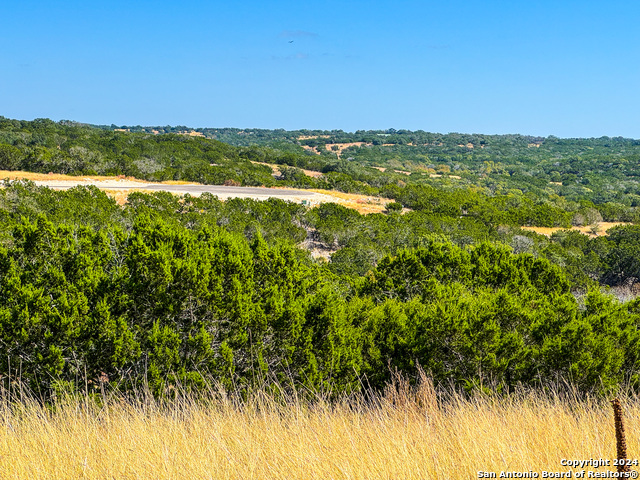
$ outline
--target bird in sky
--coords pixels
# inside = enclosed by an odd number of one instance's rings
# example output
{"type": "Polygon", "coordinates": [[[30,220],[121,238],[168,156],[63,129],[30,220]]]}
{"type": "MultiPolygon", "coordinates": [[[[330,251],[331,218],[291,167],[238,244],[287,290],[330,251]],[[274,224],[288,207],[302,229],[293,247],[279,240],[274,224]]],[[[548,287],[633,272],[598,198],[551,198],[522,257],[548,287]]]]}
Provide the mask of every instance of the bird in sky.
{"type": "Polygon", "coordinates": [[[295,41],[293,40],[292,40],[287,43],[292,43],[295,41]]]}

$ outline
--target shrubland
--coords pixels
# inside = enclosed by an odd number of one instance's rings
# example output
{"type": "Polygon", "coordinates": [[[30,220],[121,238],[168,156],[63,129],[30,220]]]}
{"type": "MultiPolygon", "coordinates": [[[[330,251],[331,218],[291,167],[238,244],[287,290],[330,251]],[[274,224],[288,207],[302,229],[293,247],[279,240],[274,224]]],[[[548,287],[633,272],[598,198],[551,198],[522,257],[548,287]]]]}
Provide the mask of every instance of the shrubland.
{"type": "MultiPolygon", "coordinates": [[[[105,378],[125,392],[145,386],[156,396],[168,395],[177,384],[196,393],[213,378],[227,388],[249,389],[256,378],[269,378],[291,388],[302,385],[310,391],[355,392],[365,383],[375,389],[383,389],[394,370],[410,377],[423,367],[437,383],[450,383],[468,390],[487,388],[509,392],[521,385],[543,387],[549,379],[568,380],[581,392],[607,392],[621,385],[636,389],[639,345],[637,301],[622,303],[602,291],[594,280],[576,284],[559,266],[540,255],[519,253],[497,241],[462,242],[454,235],[426,233],[412,214],[362,215],[331,203],[314,209],[277,200],[262,202],[238,199],[222,202],[211,196],[177,198],[167,193],[133,194],[122,208],[97,188],[80,187],[59,193],[24,182],[9,183],[0,193],[0,343],[4,352],[0,364],[4,383],[20,380],[45,397],[82,388],[89,380],[95,390],[105,378]],[[330,263],[314,260],[297,245],[310,234],[337,244],[340,249],[330,263]],[[356,263],[362,251],[351,243],[364,235],[378,244],[376,261],[356,263]]],[[[615,230],[606,246],[613,261],[607,272],[626,270],[638,234],[634,226],[615,230]]]]}

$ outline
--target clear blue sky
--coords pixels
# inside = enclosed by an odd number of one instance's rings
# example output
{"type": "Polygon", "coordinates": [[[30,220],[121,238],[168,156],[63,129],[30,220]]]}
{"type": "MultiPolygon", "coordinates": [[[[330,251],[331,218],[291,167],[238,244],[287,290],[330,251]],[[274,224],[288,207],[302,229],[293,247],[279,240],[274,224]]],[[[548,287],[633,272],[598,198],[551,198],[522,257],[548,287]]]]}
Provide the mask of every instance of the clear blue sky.
{"type": "Polygon", "coordinates": [[[635,1],[401,1],[182,1],[5,1],[0,3],[0,116],[22,119],[43,117],[101,124],[303,129],[420,129],[433,132],[514,133],[567,137],[620,136],[640,138],[640,3],[635,1]]]}

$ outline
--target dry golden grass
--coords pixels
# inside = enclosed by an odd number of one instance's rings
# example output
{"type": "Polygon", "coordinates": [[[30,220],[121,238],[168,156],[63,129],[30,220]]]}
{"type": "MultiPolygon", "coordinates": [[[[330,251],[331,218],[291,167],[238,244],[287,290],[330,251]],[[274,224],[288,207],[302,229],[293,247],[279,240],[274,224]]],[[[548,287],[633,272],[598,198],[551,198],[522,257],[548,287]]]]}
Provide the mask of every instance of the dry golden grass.
{"type": "MultiPolygon", "coordinates": [[[[264,162],[251,161],[251,163],[255,164],[269,166],[272,170],[272,174],[278,176],[282,174],[280,168],[287,165],[282,165],[272,164],[264,162]]],[[[303,169],[299,169],[307,176],[311,177],[318,178],[323,176],[322,172],[315,171],[303,169]]]]}
{"type": "Polygon", "coordinates": [[[21,180],[21,179],[35,181],[80,181],[84,180],[101,181],[123,179],[133,181],[146,182],[143,180],[139,180],[131,177],[87,176],[74,176],[61,174],[47,173],[49,174],[21,171],[12,171],[0,170],[0,179],[21,180]]]}
{"type": "Polygon", "coordinates": [[[103,190],[104,192],[115,200],[117,204],[122,206],[123,205],[127,203],[127,198],[128,196],[131,192],[131,190],[110,190],[106,189],[108,190],[103,190]]]}
{"type": "Polygon", "coordinates": [[[320,189],[311,189],[310,191],[330,196],[334,198],[335,202],[348,208],[356,210],[361,214],[376,213],[381,213],[385,211],[386,205],[388,203],[393,202],[393,200],[381,197],[375,197],[358,194],[354,194],[320,189]]]}
{"type": "Polygon", "coordinates": [[[118,205],[122,206],[127,203],[129,194],[136,192],[148,194],[152,194],[157,192],[153,190],[139,189],[120,189],[116,190],[108,189],[103,189],[104,193],[111,197],[115,200],[118,205]]]}
{"type": "MultiPolygon", "coordinates": [[[[325,146],[327,150],[336,153],[337,157],[340,158],[344,150],[350,147],[355,146],[360,147],[364,145],[369,146],[373,145],[371,143],[359,142],[353,142],[349,143],[327,143],[325,146]]],[[[310,151],[314,153],[319,155],[320,151],[316,147],[312,147],[307,145],[301,145],[305,150],[310,151]]],[[[299,140],[314,138],[319,138],[316,136],[309,137],[299,137],[299,140]]],[[[328,136],[320,136],[323,138],[328,138],[328,136]]]]}
{"type": "Polygon", "coordinates": [[[326,150],[335,152],[338,158],[340,158],[344,150],[350,147],[355,146],[361,147],[363,145],[371,145],[373,144],[362,142],[352,142],[348,143],[326,143],[326,150]]]}
{"type": "MultiPolygon", "coordinates": [[[[607,235],[607,230],[618,225],[629,225],[629,223],[621,222],[600,222],[596,224],[584,226],[574,226],[567,230],[575,230],[592,237],[607,235]]],[[[550,236],[554,233],[561,230],[566,230],[568,229],[557,227],[526,227],[520,227],[524,230],[533,231],[541,235],[550,236]]]]}
{"type": "MultiPolygon", "coordinates": [[[[99,176],[95,175],[77,176],[50,173],[46,174],[33,172],[19,171],[12,171],[0,170],[0,179],[20,180],[43,181],[41,182],[52,181],[104,181],[125,180],[134,182],[149,183],[149,181],[138,179],[134,177],[117,176],[99,176]]],[[[197,182],[177,181],[169,180],[161,182],[152,182],[157,183],[171,185],[201,185],[197,182]]]]}
{"type": "MultiPolygon", "coordinates": [[[[12,479],[348,479],[478,479],[478,471],[567,471],[572,468],[560,465],[561,459],[615,458],[616,449],[611,406],[603,400],[562,400],[557,397],[532,394],[501,398],[479,397],[470,399],[451,393],[438,401],[427,384],[414,395],[403,391],[367,402],[357,398],[331,405],[322,401],[306,403],[291,399],[286,406],[258,393],[245,402],[234,402],[222,397],[205,402],[178,401],[163,405],[146,401],[135,405],[113,400],[103,410],[81,400],[65,402],[53,412],[30,402],[0,406],[0,478],[12,479]]],[[[634,459],[640,450],[638,427],[640,401],[625,399],[628,453],[634,459]]]]}
{"type": "Polygon", "coordinates": [[[320,152],[314,147],[313,147],[306,145],[302,145],[303,149],[304,149],[317,155],[320,155],[320,152]]]}

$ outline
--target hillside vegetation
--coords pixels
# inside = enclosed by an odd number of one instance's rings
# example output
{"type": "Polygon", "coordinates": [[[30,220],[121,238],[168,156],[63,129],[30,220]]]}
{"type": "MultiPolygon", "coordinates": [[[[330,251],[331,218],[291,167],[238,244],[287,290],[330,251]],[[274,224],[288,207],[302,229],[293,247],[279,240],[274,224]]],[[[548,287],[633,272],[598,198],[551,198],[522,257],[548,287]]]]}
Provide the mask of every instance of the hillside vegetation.
{"type": "MultiPolygon", "coordinates": [[[[0,198],[0,370],[5,387],[21,381],[45,399],[88,389],[96,395],[105,384],[123,393],[145,390],[158,397],[173,396],[178,388],[196,394],[215,381],[228,390],[249,391],[256,382],[279,384],[287,391],[330,392],[334,396],[360,391],[364,385],[381,392],[396,373],[414,379],[421,367],[438,383],[470,390],[513,391],[521,386],[546,389],[551,382],[567,381],[579,392],[606,393],[621,387],[638,390],[640,300],[633,300],[640,273],[640,226],[622,225],[595,239],[574,231],[560,230],[548,238],[526,230],[522,226],[565,227],[604,220],[634,222],[638,214],[631,190],[620,193],[612,186],[635,180],[595,168],[579,177],[595,179],[583,197],[572,183],[566,192],[533,170],[554,159],[559,172],[570,164],[596,166],[616,156],[623,172],[632,172],[635,141],[621,139],[572,141],[511,136],[458,138],[452,134],[427,141],[425,136],[400,143],[411,132],[385,133],[385,145],[355,147],[352,157],[304,152],[300,138],[273,138],[263,145],[233,146],[210,139],[185,135],[126,132],[49,120],[26,122],[2,119],[0,123],[0,168],[62,173],[132,175],[153,180],[196,180],[207,183],[335,188],[383,195],[395,199],[383,213],[364,215],[332,203],[313,208],[272,199],[266,202],[235,199],[222,202],[210,195],[177,197],[167,193],[131,194],[123,207],[95,188],[77,188],[60,193],[25,182],[5,182],[0,198]],[[441,148],[442,154],[433,177],[424,161],[404,164],[413,173],[382,172],[355,158],[377,148],[441,148]],[[452,140],[474,144],[454,161],[452,140]],[[277,177],[256,161],[287,166],[277,177]],[[324,251],[329,260],[312,258],[308,249],[324,251]],[[323,172],[318,178],[303,174],[300,167],[323,172]],[[480,164],[480,151],[494,159],[480,164]],[[612,286],[622,301],[606,292],[612,286]]],[[[355,140],[347,136],[311,140],[355,140]]]]}
{"type": "MultiPolygon", "coordinates": [[[[518,135],[445,134],[391,129],[387,130],[350,132],[309,130],[288,131],[278,130],[215,128],[196,129],[205,137],[242,147],[252,147],[253,155],[269,156],[269,150],[290,153],[276,162],[321,171],[324,163],[333,161],[326,169],[350,174],[371,185],[379,184],[382,178],[392,177],[398,181],[439,185],[455,188],[471,185],[479,187],[488,195],[521,193],[553,198],[557,196],[578,202],[588,200],[598,205],[614,203],[635,207],[639,205],[640,140],[608,137],[580,139],[567,139],[518,135]],[[372,167],[383,169],[386,175],[380,177],[372,167]]],[[[187,128],[170,129],[166,127],[126,127],[133,131],[161,132],[180,131],[187,128]]]]}
{"type": "MultiPolygon", "coordinates": [[[[4,354],[0,360],[3,382],[22,381],[44,396],[89,387],[96,390],[106,380],[123,391],[145,388],[162,397],[179,385],[190,391],[202,390],[212,378],[227,388],[249,388],[260,377],[288,386],[304,385],[311,391],[353,392],[361,389],[363,378],[373,389],[383,389],[395,370],[412,378],[421,366],[438,382],[453,383],[468,389],[487,387],[508,391],[520,385],[544,386],[552,379],[569,379],[581,391],[604,392],[623,384],[636,389],[640,343],[638,302],[621,303],[592,286],[583,297],[572,294],[572,283],[560,267],[528,253],[517,253],[496,241],[460,246],[422,230],[411,230],[412,215],[363,215],[332,204],[313,209],[277,200],[263,202],[236,199],[222,202],[211,196],[177,198],[168,193],[132,194],[123,208],[98,189],[81,187],[60,193],[26,183],[12,183],[0,192],[0,340],[4,354]],[[311,232],[318,236],[343,235],[343,226],[366,231],[371,220],[380,222],[380,249],[390,251],[370,265],[345,263],[342,251],[357,259],[361,252],[342,247],[329,263],[315,261],[297,246],[311,232]]],[[[618,252],[615,242],[638,236],[634,226],[611,235],[611,252],[618,252]]]]}
{"type": "Polygon", "coordinates": [[[412,209],[431,209],[463,215],[495,215],[498,211],[502,217],[490,219],[495,222],[548,227],[589,224],[598,221],[633,221],[638,218],[640,141],[620,138],[578,139],[539,138],[514,135],[490,136],[398,131],[376,132],[297,132],[224,129],[202,129],[205,136],[216,136],[239,146],[234,146],[212,139],[164,132],[166,128],[139,129],[139,133],[40,119],[30,122],[0,118],[0,169],[76,174],[125,175],[154,181],[183,180],[212,184],[287,186],[356,192],[392,198],[412,209]],[[355,143],[363,144],[343,150],[339,159],[335,151],[323,149],[327,142],[355,143]],[[267,163],[280,166],[280,173],[275,179],[267,163]],[[306,175],[302,169],[323,173],[318,177],[306,175]],[[310,145],[321,151],[319,155],[302,148],[310,145]]]}

